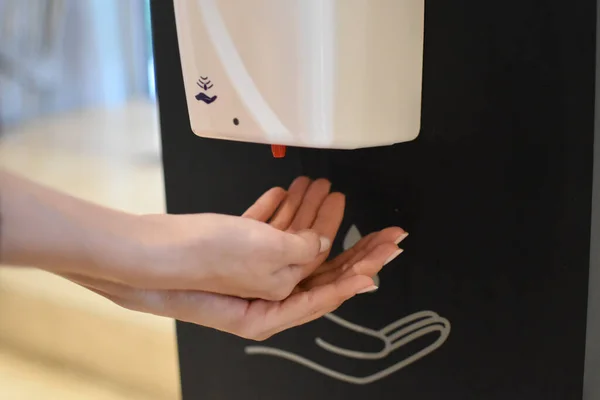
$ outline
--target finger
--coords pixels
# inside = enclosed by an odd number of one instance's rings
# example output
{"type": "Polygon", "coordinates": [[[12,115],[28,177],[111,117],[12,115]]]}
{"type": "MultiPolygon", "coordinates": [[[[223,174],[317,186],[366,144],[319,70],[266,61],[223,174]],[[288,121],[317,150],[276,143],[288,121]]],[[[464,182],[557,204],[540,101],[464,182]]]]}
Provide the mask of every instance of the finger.
{"type": "Polygon", "coordinates": [[[361,292],[373,288],[373,280],[365,276],[355,276],[347,279],[338,281],[324,286],[316,287],[311,290],[293,295],[282,302],[272,303],[261,301],[254,302],[250,307],[247,313],[248,322],[254,324],[262,318],[260,325],[251,325],[249,329],[253,336],[260,338],[281,331],[287,327],[295,326],[302,321],[308,322],[318,318],[324,314],[326,310],[333,308],[361,292]]]}
{"type": "Polygon", "coordinates": [[[370,248],[371,244],[383,231],[374,232],[362,238],[359,242],[349,249],[345,251],[326,264],[323,265],[319,270],[319,272],[335,269],[339,268],[348,263],[352,260],[356,258],[357,255],[361,254],[366,248],[370,248]]]}
{"type": "Polygon", "coordinates": [[[321,253],[326,252],[331,248],[331,240],[312,230],[308,230],[297,233],[284,233],[283,253],[285,257],[284,262],[286,266],[281,271],[289,271],[291,266],[298,265],[302,265],[314,262],[321,253]]]}
{"type": "MultiPolygon", "coordinates": [[[[340,193],[331,193],[325,200],[319,210],[315,221],[311,230],[318,233],[323,237],[328,239],[329,243],[333,242],[343,219],[345,204],[345,196],[340,193]]],[[[314,273],[317,268],[322,265],[329,255],[331,249],[329,248],[318,255],[312,262],[306,263],[298,262],[290,268],[291,278],[296,284],[314,273]]]]}
{"type": "Polygon", "coordinates": [[[242,216],[246,218],[253,219],[262,222],[267,222],[275,213],[286,197],[287,193],[283,188],[276,187],[268,191],[259,198],[242,216]]]}
{"type": "MultiPolygon", "coordinates": [[[[352,259],[366,246],[368,246],[379,232],[374,232],[364,237],[352,247],[336,257],[332,260],[321,264],[317,268],[310,276],[304,278],[313,279],[320,275],[334,272],[340,269],[345,265],[349,265],[348,262],[352,259]]],[[[303,283],[299,284],[293,289],[292,294],[304,291],[303,283]]]]}
{"type": "Polygon", "coordinates": [[[332,193],[326,197],[317,214],[312,225],[311,229],[328,238],[333,241],[339,229],[343,219],[345,207],[345,196],[340,193],[332,193]]]}
{"type": "Polygon", "coordinates": [[[328,271],[337,269],[344,265],[356,255],[359,251],[370,243],[378,232],[376,233],[372,233],[364,237],[355,245],[349,249],[346,250],[332,260],[328,262],[321,264],[318,268],[312,275],[316,275],[324,273],[328,271]]]}
{"type": "Polygon", "coordinates": [[[327,180],[323,179],[319,179],[314,181],[307,190],[292,222],[289,229],[293,231],[298,231],[310,228],[313,224],[321,206],[327,197],[331,187],[331,183],[327,180]]]}
{"type": "Polygon", "coordinates": [[[363,258],[354,264],[348,264],[346,268],[340,268],[332,270],[322,274],[311,277],[304,281],[300,286],[302,290],[307,290],[334,282],[340,279],[344,279],[356,275],[375,276],[384,267],[400,255],[402,251],[398,246],[393,243],[384,243],[374,248],[363,258]]]}
{"type": "Polygon", "coordinates": [[[394,243],[397,247],[397,243],[398,243],[405,238],[407,234],[405,232],[398,237],[399,233],[398,229],[393,228],[389,228],[382,231],[375,235],[373,239],[365,246],[361,248],[355,253],[353,257],[346,261],[346,263],[339,265],[343,268],[344,266],[356,264],[374,249],[379,246],[386,243],[394,243]]]}
{"type": "Polygon", "coordinates": [[[364,237],[351,248],[339,255],[329,262],[322,265],[316,272],[318,274],[324,273],[328,271],[337,269],[355,263],[367,254],[374,248],[385,243],[399,243],[406,238],[408,234],[402,229],[398,227],[390,227],[378,232],[374,232],[364,237]]]}
{"type": "Polygon", "coordinates": [[[307,177],[300,177],[293,181],[288,190],[288,193],[286,198],[281,205],[270,222],[272,226],[280,230],[287,230],[302,203],[305,194],[311,183],[311,180],[307,177]]]}

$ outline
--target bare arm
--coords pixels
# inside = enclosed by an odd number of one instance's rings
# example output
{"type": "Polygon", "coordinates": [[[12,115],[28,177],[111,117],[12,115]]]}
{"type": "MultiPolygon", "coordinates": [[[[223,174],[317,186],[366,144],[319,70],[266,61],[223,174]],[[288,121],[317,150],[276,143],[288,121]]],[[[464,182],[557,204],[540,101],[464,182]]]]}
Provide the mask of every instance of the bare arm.
{"type": "Polygon", "coordinates": [[[306,178],[297,179],[287,192],[278,188],[268,191],[241,217],[210,214],[137,216],[105,208],[58,192],[0,169],[0,264],[37,267],[60,275],[105,297],[126,308],[192,322],[260,341],[280,331],[315,319],[333,310],[356,294],[375,289],[371,277],[401,252],[396,245],[407,235],[401,228],[394,227],[373,234],[330,262],[326,261],[332,241],[341,223],[344,209],[344,198],[338,193],[330,193],[330,183],[323,180],[312,182],[306,178]]]}
{"type": "Polygon", "coordinates": [[[139,257],[139,247],[131,238],[137,237],[133,231],[139,225],[135,222],[139,217],[109,209],[84,201],[37,184],[7,171],[0,170],[0,263],[16,266],[36,267],[54,272],[70,272],[100,274],[106,275],[108,265],[128,265],[127,261],[139,257]]]}
{"type": "Polygon", "coordinates": [[[167,215],[134,215],[103,207],[65,194],[6,171],[0,171],[0,264],[33,267],[61,274],[76,274],[123,283],[136,287],[187,290],[199,290],[244,297],[263,298],[268,300],[285,298],[301,280],[312,272],[309,267],[298,267],[322,258],[321,251],[328,251],[332,238],[320,237],[315,231],[296,233],[285,232],[260,221],[247,218],[213,214],[167,215]]]}

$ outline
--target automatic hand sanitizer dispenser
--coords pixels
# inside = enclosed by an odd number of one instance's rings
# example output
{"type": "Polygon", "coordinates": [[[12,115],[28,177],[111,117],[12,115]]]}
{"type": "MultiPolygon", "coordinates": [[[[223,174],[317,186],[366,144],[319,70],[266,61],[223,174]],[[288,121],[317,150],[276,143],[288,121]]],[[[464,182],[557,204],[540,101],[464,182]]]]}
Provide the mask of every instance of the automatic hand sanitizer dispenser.
{"type": "Polygon", "coordinates": [[[274,156],[282,156],[287,146],[339,149],[351,149],[388,145],[415,139],[420,131],[424,17],[424,0],[174,0],[184,81],[192,130],[197,136],[274,145],[274,156]]]}
{"type": "Polygon", "coordinates": [[[427,2],[426,65],[421,85],[423,0],[151,0],[167,211],[172,214],[216,213],[239,216],[260,194],[274,186],[287,187],[298,175],[331,179],[335,191],[345,193],[346,207],[330,256],[336,257],[363,237],[389,226],[401,226],[411,234],[401,245],[406,251],[378,274],[378,291],[353,298],[325,317],[257,343],[179,320],[177,326],[182,399],[362,400],[370,396],[379,400],[413,399],[424,400],[600,400],[600,131],[598,0],[523,0],[493,3],[479,0],[427,2]],[[268,144],[296,146],[285,161],[270,159],[268,144]],[[363,148],[400,142],[404,144],[351,151],[325,150],[363,148]],[[200,140],[190,132],[189,115],[196,135],[229,140],[200,140]]]}

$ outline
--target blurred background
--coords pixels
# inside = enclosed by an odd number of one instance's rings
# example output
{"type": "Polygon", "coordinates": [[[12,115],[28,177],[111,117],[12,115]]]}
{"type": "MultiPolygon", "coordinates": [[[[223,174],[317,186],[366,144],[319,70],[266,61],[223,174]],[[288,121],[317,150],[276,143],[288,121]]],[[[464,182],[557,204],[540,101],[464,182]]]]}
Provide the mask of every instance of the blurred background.
{"type": "MultiPolygon", "coordinates": [[[[97,203],[135,213],[165,212],[159,137],[153,80],[153,61],[148,0],[0,0],[0,167],[12,170],[37,181],[97,203]]],[[[179,383],[174,325],[171,320],[127,311],[94,294],[46,273],[3,266],[0,270],[0,398],[12,400],[48,399],[133,400],[139,399],[174,400],[179,398],[179,383]]]]}

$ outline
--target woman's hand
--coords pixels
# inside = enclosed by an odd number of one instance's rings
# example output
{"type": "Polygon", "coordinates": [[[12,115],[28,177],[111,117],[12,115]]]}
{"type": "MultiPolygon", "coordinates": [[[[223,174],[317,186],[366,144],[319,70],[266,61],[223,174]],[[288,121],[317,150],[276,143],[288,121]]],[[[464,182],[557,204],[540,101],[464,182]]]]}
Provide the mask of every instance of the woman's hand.
{"type": "MultiPolygon", "coordinates": [[[[321,179],[314,182],[305,177],[300,177],[292,183],[287,193],[278,187],[267,192],[251,207],[245,212],[244,217],[269,223],[278,229],[294,232],[310,229],[333,242],[343,218],[345,207],[345,196],[340,193],[330,193],[331,184],[327,180],[321,179]]],[[[407,237],[408,233],[398,227],[390,227],[378,232],[374,232],[363,238],[351,248],[331,261],[325,262],[329,254],[329,251],[323,253],[305,270],[313,272],[294,289],[294,293],[337,281],[341,279],[358,275],[373,277],[387,264],[397,257],[403,251],[396,246],[407,237]]]]}
{"type": "Polygon", "coordinates": [[[365,243],[329,262],[325,262],[330,244],[341,222],[344,206],[343,196],[329,193],[329,183],[325,181],[312,182],[306,178],[296,180],[287,194],[280,189],[269,191],[242,217],[214,215],[187,215],[137,216],[106,208],[66,195],[0,169],[0,216],[2,223],[0,262],[14,266],[35,267],[66,277],[128,308],[196,323],[254,339],[263,339],[287,328],[313,320],[333,310],[355,294],[374,289],[371,275],[383,267],[385,257],[399,252],[395,244],[404,234],[397,227],[371,236],[371,244],[365,243]],[[249,300],[242,297],[264,299],[249,300]],[[284,300],[268,301],[264,298],[284,300]]]}
{"type": "MultiPolygon", "coordinates": [[[[328,250],[303,269],[312,272],[293,290],[293,294],[282,301],[251,300],[194,290],[167,290],[143,289],[95,278],[71,274],[62,274],[67,278],[129,309],[165,316],[213,328],[253,340],[263,340],[279,332],[311,321],[333,311],[356,294],[375,289],[371,276],[375,274],[389,261],[400,253],[396,244],[407,236],[401,228],[389,228],[364,238],[354,247],[329,262],[324,262],[327,257],[328,250]]],[[[332,241],[340,225],[344,209],[344,196],[338,193],[329,194],[329,182],[322,180],[312,182],[306,178],[298,178],[287,193],[281,189],[272,189],[260,198],[243,216],[247,219],[270,223],[272,227],[290,231],[303,230],[309,228],[332,241]]]]}
{"type": "Polygon", "coordinates": [[[326,255],[331,243],[330,239],[308,230],[297,232],[283,231],[263,222],[247,218],[213,214],[198,214],[194,215],[155,215],[141,217],[142,233],[139,238],[143,242],[141,254],[148,255],[138,265],[122,270],[130,272],[128,276],[119,277],[118,282],[145,289],[189,290],[209,292],[245,298],[259,298],[267,300],[281,300],[287,298],[297,284],[314,271],[315,261],[326,255]]]}
{"type": "MultiPolygon", "coordinates": [[[[303,282],[311,287],[319,283],[328,283],[341,274],[343,268],[357,263],[365,257],[374,257],[375,265],[379,265],[400,252],[396,244],[406,234],[401,228],[394,228],[372,235],[369,240],[363,240],[358,250],[350,251],[341,259],[345,265],[325,262],[344,215],[345,199],[341,193],[330,193],[330,183],[323,179],[314,181],[302,176],[294,181],[287,192],[280,188],[271,189],[243,214],[244,218],[212,214],[182,215],[156,215],[143,217],[145,247],[150,258],[133,270],[133,275],[118,281],[133,287],[146,289],[191,290],[215,293],[245,298],[256,298],[275,301],[286,299],[303,282]],[[371,244],[363,248],[366,242],[371,244]]],[[[357,264],[354,273],[364,272],[368,277],[377,273],[366,269],[362,264],[357,264]]]]}
{"type": "Polygon", "coordinates": [[[282,301],[249,300],[236,297],[197,291],[167,290],[150,290],[136,288],[104,280],[73,274],[60,274],[65,278],[70,280],[110,300],[119,306],[132,310],[188,322],[226,332],[248,339],[261,341],[290,328],[307,323],[335,310],[342,304],[357,294],[370,290],[373,286],[373,279],[363,276],[355,276],[294,294],[282,301]]]}

